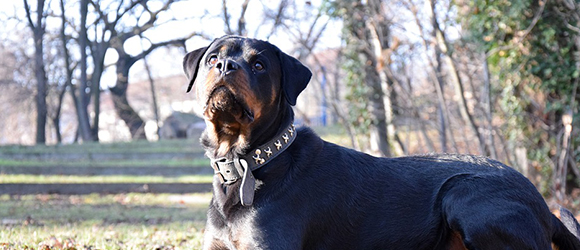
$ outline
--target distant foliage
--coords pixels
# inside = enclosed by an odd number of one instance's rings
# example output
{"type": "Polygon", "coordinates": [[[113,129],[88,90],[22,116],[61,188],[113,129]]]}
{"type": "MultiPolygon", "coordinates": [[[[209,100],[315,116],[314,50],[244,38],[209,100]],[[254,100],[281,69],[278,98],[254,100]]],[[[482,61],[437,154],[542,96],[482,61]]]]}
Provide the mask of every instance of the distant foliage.
{"type": "Polygon", "coordinates": [[[359,51],[366,46],[362,41],[355,36],[352,31],[357,30],[361,32],[365,32],[365,22],[359,19],[363,17],[357,14],[362,14],[361,5],[358,5],[351,1],[327,1],[325,5],[326,12],[332,17],[337,18],[341,18],[343,22],[342,38],[345,45],[343,49],[343,57],[344,62],[341,69],[345,72],[345,77],[344,82],[347,88],[345,99],[349,104],[348,115],[347,119],[350,124],[358,135],[363,135],[366,139],[369,135],[369,131],[372,121],[370,117],[368,96],[371,89],[365,83],[365,79],[366,75],[365,68],[367,60],[366,56],[359,51]]]}
{"type": "MultiPolygon", "coordinates": [[[[580,138],[578,134],[580,126],[578,112],[578,98],[573,96],[574,88],[578,88],[579,60],[575,57],[579,50],[574,44],[579,35],[567,26],[568,20],[566,9],[557,1],[542,2],[521,0],[511,1],[506,0],[494,1],[475,0],[467,2],[470,11],[461,16],[468,21],[464,22],[469,34],[468,41],[480,44],[487,56],[490,72],[496,81],[492,84],[501,112],[497,113],[505,120],[504,131],[514,147],[523,147],[527,149],[528,158],[532,160],[532,165],[543,174],[551,174],[551,169],[557,164],[562,146],[563,128],[562,116],[567,113],[574,114],[570,157],[577,163],[580,158],[580,138]]],[[[550,178],[543,178],[546,182],[550,178]]]]}
{"type": "MultiPolygon", "coordinates": [[[[368,135],[369,131],[368,131],[372,121],[369,117],[370,116],[369,111],[368,93],[371,89],[364,83],[365,75],[365,69],[362,67],[360,55],[354,49],[346,49],[345,60],[343,67],[342,67],[346,74],[345,83],[348,89],[348,93],[345,97],[349,104],[348,117],[349,121],[353,126],[358,134],[368,135]]],[[[346,47],[349,47],[348,43],[346,47]]]]}

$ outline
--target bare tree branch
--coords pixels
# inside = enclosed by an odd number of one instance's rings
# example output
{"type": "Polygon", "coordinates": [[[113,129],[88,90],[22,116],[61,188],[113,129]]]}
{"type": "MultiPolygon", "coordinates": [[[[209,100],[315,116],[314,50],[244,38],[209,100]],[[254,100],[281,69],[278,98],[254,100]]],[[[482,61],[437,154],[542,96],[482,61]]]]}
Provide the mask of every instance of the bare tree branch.
{"type": "Polygon", "coordinates": [[[133,57],[132,56],[131,64],[137,61],[142,59],[156,49],[160,47],[162,47],[170,45],[182,45],[190,38],[197,35],[197,33],[193,33],[188,36],[183,38],[166,41],[158,43],[151,44],[151,45],[148,49],[144,50],[139,54],[133,57]]]}
{"type": "Polygon", "coordinates": [[[25,16],[27,16],[27,20],[30,27],[33,28],[35,27],[34,23],[31,18],[30,6],[29,5],[27,0],[23,0],[24,2],[24,7],[27,15],[25,16]]]}
{"type": "Polygon", "coordinates": [[[230,18],[228,13],[227,4],[227,0],[222,0],[222,10],[224,22],[226,29],[226,33],[229,35],[233,34],[233,32],[230,23],[230,18]]]}
{"type": "MultiPolygon", "coordinates": [[[[168,0],[160,9],[154,12],[149,12],[150,16],[149,20],[146,23],[141,26],[135,25],[137,26],[133,27],[130,31],[122,33],[118,35],[121,41],[124,41],[131,37],[132,37],[136,35],[141,34],[146,31],[155,26],[155,22],[157,21],[159,13],[160,13],[167,10],[174,1],[175,0],[168,0]]],[[[140,4],[145,5],[146,1],[142,1],[140,2],[144,2],[140,4]]]]}
{"type": "Polygon", "coordinates": [[[246,34],[246,26],[245,15],[248,7],[249,1],[250,0],[245,0],[242,4],[242,8],[240,17],[238,21],[238,35],[242,36],[246,34]]]}
{"type": "Polygon", "coordinates": [[[276,30],[282,23],[283,18],[285,10],[288,5],[288,1],[286,0],[281,0],[277,10],[276,15],[272,18],[274,19],[274,23],[268,36],[267,35],[267,40],[274,34],[276,30]]]}

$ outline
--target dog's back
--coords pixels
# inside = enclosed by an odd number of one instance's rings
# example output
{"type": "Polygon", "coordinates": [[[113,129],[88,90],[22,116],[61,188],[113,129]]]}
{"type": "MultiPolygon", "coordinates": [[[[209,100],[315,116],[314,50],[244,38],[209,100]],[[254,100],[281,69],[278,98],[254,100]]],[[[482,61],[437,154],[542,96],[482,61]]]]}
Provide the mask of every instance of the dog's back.
{"type": "MultiPolygon", "coordinates": [[[[357,210],[363,211],[367,219],[360,231],[372,229],[373,235],[368,235],[368,239],[380,239],[379,235],[383,235],[383,246],[389,246],[395,249],[447,249],[453,244],[457,245],[458,237],[466,249],[549,249],[552,242],[562,249],[580,249],[580,241],[572,234],[580,232],[580,227],[571,214],[564,214],[562,219],[566,226],[551,214],[543,198],[528,179],[515,170],[497,161],[478,156],[464,155],[429,155],[394,158],[377,158],[332,144],[325,142],[320,152],[315,155],[305,155],[307,162],[295,161],[295,167],[313,169],[311,175],[329,177],[334,184],[317,183],[317,190],[334,190],[330,193],[322,194],[329,203],[319,207],[355,206],[357,210]],[[331,198],[335,194],[340,194],[343,200],[331,198]]],[[[316,145],[318,138],[307,129],[303,129],[299,131],[300,137],[312,137],[304,142],[299,137],[297,145],[316,145]]],[[[332,216],[333,211],[327,213],[332,216]]],[[[299,180],[297,186],[302,184],[299,180]]]]}

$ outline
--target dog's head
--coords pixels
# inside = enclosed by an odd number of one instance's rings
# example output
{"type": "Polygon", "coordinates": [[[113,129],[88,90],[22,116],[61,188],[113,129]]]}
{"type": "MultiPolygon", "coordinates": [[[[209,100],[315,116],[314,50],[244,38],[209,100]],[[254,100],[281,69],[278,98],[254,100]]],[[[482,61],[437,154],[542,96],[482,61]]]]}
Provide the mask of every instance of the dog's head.
{"type": "Polygon", "coordinates": [[[274,45],[264,41],[234,36],[226,36],[215,40],[208,46],[191,52],[186,55],[183,62],[184,71],[189,81],[188,92],[193,90],[197,113],[205,119],[208,126],[206,132],[219,152],[223,155],[232,148],[236,146],[246,147],[257,139],[252,132],[258,128],[263,131],[266,127],[275,126],[281,115],[285,114],[291,105],[295,105],[297,97],[310,80],[311,72],[296,59],[284,53],[274,45]]]}

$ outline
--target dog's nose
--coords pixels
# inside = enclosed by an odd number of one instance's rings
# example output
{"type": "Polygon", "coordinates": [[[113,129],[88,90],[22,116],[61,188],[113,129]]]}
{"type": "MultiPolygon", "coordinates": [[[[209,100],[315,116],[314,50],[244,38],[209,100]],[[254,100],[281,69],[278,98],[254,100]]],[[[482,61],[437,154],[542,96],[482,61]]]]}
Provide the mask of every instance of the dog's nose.
{"type": "Polygon", "coordinates": [[[218,61],[215,66],[220,72],[221,74],[225,74],[224,75],[237,70],[239,69],[239,65],[234,61],[229,59],[225,59],[218,61]]]}

